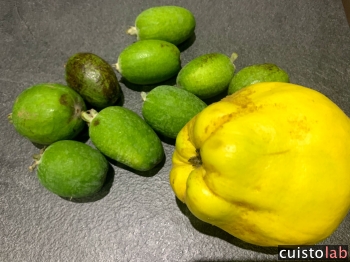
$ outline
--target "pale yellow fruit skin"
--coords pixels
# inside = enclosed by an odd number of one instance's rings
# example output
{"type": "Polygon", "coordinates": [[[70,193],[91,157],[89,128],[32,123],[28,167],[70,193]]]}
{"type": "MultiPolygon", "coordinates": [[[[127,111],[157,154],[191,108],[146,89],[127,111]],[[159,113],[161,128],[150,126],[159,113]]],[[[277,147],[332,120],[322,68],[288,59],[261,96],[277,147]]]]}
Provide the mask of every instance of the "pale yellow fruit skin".
{"type": "Polygon", "coordinates": [[[170,184],[177,197],[186,204],[191,212],[200,219],[217,226],[238,238],[255,245],[266,246],[315,244],[332,234],[350,210],[350,121],[340,108],[322,94],[309,88],[287,83],[274,83],[270,82],[251,85],[224,99],[209,106],[196,116],[182,129],[178,135],[172,161],[173,165],[170,174],[170,184]],[[196,148],[200,153],[202,163],[194,166],[192,161],[196,154],[196,148]]]}

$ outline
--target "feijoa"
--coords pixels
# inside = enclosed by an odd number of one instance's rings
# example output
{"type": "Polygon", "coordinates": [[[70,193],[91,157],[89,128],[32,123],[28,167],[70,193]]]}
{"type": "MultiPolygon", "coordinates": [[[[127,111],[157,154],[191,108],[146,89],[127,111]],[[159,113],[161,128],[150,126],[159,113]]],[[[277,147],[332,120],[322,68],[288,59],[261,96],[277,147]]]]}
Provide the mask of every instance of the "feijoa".
{"type": "Polygon", "coordinates": [[[159,138],[152,128],[137,114],[131,110],[120,106],[112,106],[103,109],[99,112],[93,109],[87,111],[82,113],[83,119],[89,123],[89,135],[92,142],[98,150],[110,158],[136,170],[143,171],[148,171],[157,165],[164,157],[164,152],[162,144],[159,138]]]}
{"type": "Polygon", "coordinates": [[[203,101],[193,94],[183,89],[177,87],[165,85],[161,85],[153,89],[147,94],[143,92],[141,95],[144,101],[142,108],[142,114],[145,120],[154,130],[163,135],[170,138],[175,138],[179,132],[185,125],[186,123],[207,106],[203,101]]]}
{"type": "Polygon", "coordinates": [[[116,103],[121,93],[121,89],[116,75],[111,65],[107,63],[103,58],[91,53],[77,53],[69,58],[65,66],[65,76],[67,84],[81,95],[85,101],[87,101],[93,108],[101,109],[116,103]]]}
{"type": "Polygon", "coordinates": [[[196,25],[196,21],[192,13],[188,9],[178,6],[157,6],[145,10],[138,15],[135,22],[135,27],[131,27],[127,32],[132,35],[136,35],[138,40],[157,39],[166,41],[177,45],[183,42],[191,36],[194,32],[196,25]]]}
{"type": "Polygon", "coordinates": [[[119,56],[116,68],[125,79],[131,83],[140,85],[155,84],[169,79],[177,74],[181,67],[180,52],[178,48],[171,43],[161,40],[140,40],[126,47],[119,56]]]}
{"type": "Polygon", "coordinates": [[[228,94],[231,94],[249,85],[261,82],[284,82],[289,83],[289,76],[286,71],[285,71],[276,65],[271,63],[265,63],[263,64],[256,64],[248,66],[242,69],[234,75],[229,85],[228,94]]]}
{"type": "Polygon", "coordinates": [[[17,97],[15,101],[9,118],[18,133],[34,143],[42,145],[48,145],[59,140],[71,139],[81,132],[86,123],[80,117],[81,112],[87,108],[82,97],[74,90],[64,85],[53,83],[42,83],[30,87],[21,92],[17,97]]]}
{"type": "Polygon", "coordinates": [[[41,184],[49,191],[62,197],[77,198],[90,196],[98,192],[103,186],[108,170],[108,163],[105,157],[97,150],[88,145],[81,142],[70,140],[62,140],[54,143],[49,146],[39,155],[35,156],[35,162],[30,168],[32,171],[36,165],[37,167],[37,175],[41,184]]]}
{"type": "Polygon", "coordinates": [[[211,98],[227,89],[230,82],[233,76],[235,69],[233,61],[236,57],[235,53],[230,57],[220,53],[208,53],[195,58],[185,65],[180,71],[176,80],[178,86],[194,94],[202,99],[211,98]]]}

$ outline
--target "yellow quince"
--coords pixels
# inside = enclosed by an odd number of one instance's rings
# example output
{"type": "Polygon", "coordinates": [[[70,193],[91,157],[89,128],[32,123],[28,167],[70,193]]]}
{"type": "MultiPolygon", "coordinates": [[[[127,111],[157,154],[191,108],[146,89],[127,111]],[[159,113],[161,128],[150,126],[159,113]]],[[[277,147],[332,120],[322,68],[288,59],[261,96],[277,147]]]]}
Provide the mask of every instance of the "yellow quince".
{"type": "Polygon", "coordinates": [[[170,184],[178,199],[185,203],[193,214],[201,220],[221,228],[236,237],[251,244],[265,246],[315,244],[331,235],[346,216],[350,208],[350,121],[346,114],[335,104],[321,93],[306,87],[288,83],[269,82],[251,85],[217,102],[210,105],[194,117],[180,132],[177,137],[170,175],[170,184]]]}

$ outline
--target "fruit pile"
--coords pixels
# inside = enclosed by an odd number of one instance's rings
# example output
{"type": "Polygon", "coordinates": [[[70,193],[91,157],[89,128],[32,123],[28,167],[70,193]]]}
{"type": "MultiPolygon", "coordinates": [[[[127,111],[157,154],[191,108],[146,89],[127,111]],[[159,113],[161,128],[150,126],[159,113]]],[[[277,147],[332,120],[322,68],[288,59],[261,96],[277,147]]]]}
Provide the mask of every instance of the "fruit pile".
{"type": "MultiPolygon", "coordinates": [[[[125,80],[133,84],[142,85],[154,84],[158,86],[147,94],[143,91],[141,95],[143,100],[142,113],[143,118],[133,111],[115,104],[123,93],[113,67],[102,58],[92,53],[76,53],[69,58],[65,65],[65,78],[67,85],[52,83],[41,83],[27,88],[16,98],[9,118],[18,133],[38,146],[44,146],[40,154],[35,156],[35,163],[29,168],[33,170],[38,165],[37,175],[43,186],[57,195],[73,198],[84,197],[94,194],[101,188],[107,172],[105,156],[136,170],[145,171],[152,169],[164,158],[164,152],[159,135],[174,139],[188,121],[208,105],[202,100],[226,91],[233,77],[235,68],[232,62],[236,58],[235,54],[230,58],[220,53],[204,54],[181,68],[180,51],[177,46],[190,38],[194,33],[196,22],[192,13],[187,9],[176,6],[160,6],[146,9],[136,18],[135,26],[126,31],[131,35],[137,35],[137,41],[124,49],[119,56],[115,67],[125,80]],[[87,122],[89,129],[89,137],[96,150],[73,139],[82,132],[87,122]],[[164,85],[160,83],[176,76],[177,86],[164,85]],[[77,151],[90,157],[73,159],[77,151]],[[98,157],[100,161],[94,161],[92,157],[98,157]],[[95,173],[91,171],[91,167],[96,168],[95,173]]],[[[257,81],[261,72],[270,70],[256,68],[248,71],[259,71],[252,81],[257,81]]],[[[244,83],[239,79],[230,90],[242,88],[244,83]]],[[[286,73],[275,66],[276,73],[270,73],[270,76],[286,73]]]]}
{"type": "Polygon", "coordinates": [[[207,53],[197,57],[182,67],[179,45],[189,40],[194,33],[196,22],[192,13],[187,9],[176,6],[160,6],[147,9],[136,18],[135,25],[128,30],[129,34],[137,36],[137,41],[125,48],[120,54],[114,67],[125,81],[137,85],[156,85],[151,91],[139,93],[143,99],[142,117],[132,110],[116,105],[123,93],[113,67],[97,55],[89,53],[77,53],[70,57],[65,66],[66,86],[54,83],[43,83],[27,88],[16,98],[9,118],[17,132],[34,143],[44,147],[34,160],[31,170],[36,167],[39,180],[44,187],[57,195],[70,198],[79,198],[89,196],[99,191],[104,183],[108,168],[108,159],[113,160],[138,171],[148,171],[164,160],[164,151],[160,136],[176,139],[170,175],[170,184],[177,198],[185,203],[193,214],[202,220],[217,226],[237,237],[250,243],[263,246],[313,244],[329,236],[337,227],[350,209],[350,191],[345,181],[350,181],[350,120],[331,100],[314,90],[289,83],[289,75],[278,66],[270,63],[250,65],[235,73],[237,54],[207,53]],[[88,125],[89,137],[95,148],[73,139],[88,125]],[[204,101],[215,98],[222,93],[226,97],[209,105],[204,101]],[[163,82],[176,77],[176,86],[170,86],[163,82]],[[324,149],[326,143],[332,145],[328,150],[324,149]],[[329,131],[328,125],[332,127],[333,133],[329,131]]]}

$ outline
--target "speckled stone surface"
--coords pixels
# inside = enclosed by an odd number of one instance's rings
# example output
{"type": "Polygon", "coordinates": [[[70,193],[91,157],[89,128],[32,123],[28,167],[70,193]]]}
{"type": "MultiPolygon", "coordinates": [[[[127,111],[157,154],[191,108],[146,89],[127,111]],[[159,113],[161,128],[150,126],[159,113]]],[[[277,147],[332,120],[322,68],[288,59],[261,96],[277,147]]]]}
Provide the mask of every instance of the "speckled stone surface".
{"type": "MultiPolygon", "coordinates": [[[[0,149],[0,262],[39,261],[151,261],[209,261],[264,261],[277,260],[276,249],[253,246],[243,242],[217,228],[202,222],[195,218],[184,205],[177,201],[169,185],[168,178],[174,146],[173,141],[163,141],[166,157],[165,161],[154,170],[145,174],[136,173],[126,169],[115,163],[111,165],[111,169],[106,185],[96,197],[81,201],[68,201],[50,193],[40,185],[35,174],[28,171],[32,155],[39,152],[34,145],[17,134],[6,118],[17,95],[26,88],[34,84],[44,82],[55,82],[64,84],[64,64],[72,54],[83,51],[95,53],[110,63],[115,63],[120,52],[136,39],[125,32],[140,12],[151,6],[170,4],[186,7],[193,12],[197,20],[196,37],[192,45],[183,48],[181,55],[183,65],[200,54],[212,52],[220,52],[230,55],[233,51],[239,54],[236,64],[238,70],[250,64],[267,62],[276,63],[290,74],[291,81],[321,91],[335,102],[350,116],[350,29],[346,19],[341,0],[292,0],[288,1],[266,0],[185,1],[113,0],[45,0],[1,0],[0,5],[0,149]]],[[[140,114],[142,103],[139,89],[122,83],[124,106],[140,114]]],[[[335,233],[321,243],[328,244],[350,244],[350,213],[335,233]]]]}

